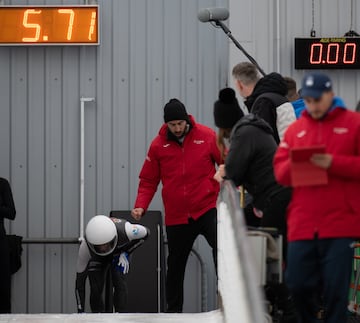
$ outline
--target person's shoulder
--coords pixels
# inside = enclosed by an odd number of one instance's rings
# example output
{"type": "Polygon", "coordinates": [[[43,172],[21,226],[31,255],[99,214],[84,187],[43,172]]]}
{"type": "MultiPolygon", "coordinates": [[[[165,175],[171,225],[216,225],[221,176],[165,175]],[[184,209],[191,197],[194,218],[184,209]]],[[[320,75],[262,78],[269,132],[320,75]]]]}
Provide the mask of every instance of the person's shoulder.
{"type": "Polygon", "coordinates": [[[6,178],[0,177],[0,184],[2,187],[5,186],[10,186],[9,182],[6,178]]]}
{"type": "MultiPolygon", "coordinates": [[[[268,135],[272,137],[273,135],[270,130],[270,132],[269,132],[264,128],[260,127],[253,122],[247,122],[247,120],[242,119],[235,125],[232,132],[231,137],[232,140],[236,139],[241,141],[244,144],[251,143],[249,142],[256,141],[259,137],[260,136],[266,136],[268,135]]],[[[257,120],[260,120],[260,122],[264,120],[263,119],[262,119],[255,115],[251,115],[257,120]]],[[[264,121],[265,127],[271,128],[270,127],[266,122],[264,121]]],[[[246,118],[251,116],[249,115],[243,118],[246,118]]]]}
{"type": "Polygon", "coordinates": [[[254,103],[255,105],[260,104],[266,104],[271,105],[276,107],[277,106],[289,101],[287,99],[284,95],[278,93],[275,91],[268,91],[258,95],[254,103]]]}
{"type": "Polygon", "coordinates": [[[344,109],[344,112],[346,112],[346,115],[351,118],[353,118],[358,121],[359,119],[360,121],[360,113],[349,109],[344,109]]]}
{"type": "Polygon", "coordinates": [[[253,137],[251,136],[259,133],[263,133],[265,131],[260,128],[251,124],[252,123],[246,123],[248,124],[244,124],[237,126],[235,124],[233,135],[238,137],[243,136],[247,137],[248,139],[252,139],[253,137]]]}
{"type": "Polygon", "coordinates": [[[250,112],[263,118],[268,122],[272,122],[276,115],[276,110],[277,104],[271,99],[269,97],[260,95],[255,101],[251,107],[250,112]]]}
{"type": "Polygon", "coordinates": [[[158,134],[158,135],[153,138],[148,148],[148,151],[146,159],[147,159],[149,155],[153,157],[150,159],[156,159],[158,155],[161,150],[160,148],[165,144],[166,144],[166,137],[158,134]]]}
{"type": "Polygon", "coordinates": [[[347,109],[343,111],[344,117],[345,115],[345,122],[350,124],[351,125],[356,126],[360,126],[360,113],[350,110],[347,109]]]}
{"type": "Polygon", "coordinates": [[[163,128],[165,127],[162,127],[159,132],[152,140],[150,144],[150,148],[152,149],[157,146],[162,145],[165,140],[166,142],[167,134],[166,129],[163,128]]]}
{"type": "Polygon", "coordinates": [[[260,107],[260,108],[265,105],[268,106],[273,107],[277,106],[276,105],[273,99],[268,96],[269,93],[263,93],[263,94],[258,96],[254,102],[252,108],[252,110],[260,107]]]}
{"type": "Polygon", "coordinates": [[[114,217],[110,217],[110,218],[115,224],[118,223],[126,222],[128,220],[126,220],[122,218],[114,217]]]}
{"type": "Polygon", "coordinates": [[[300,116],[300,117],[291,123],[289,125],[286,129],[285,133],[289,134],[293,134],[293,133],[298,131],[300,129],[304,130],[302,129],[306,127],[307,127],[308,121],[309,121],[307,117],[303,116],[300,116]]]}

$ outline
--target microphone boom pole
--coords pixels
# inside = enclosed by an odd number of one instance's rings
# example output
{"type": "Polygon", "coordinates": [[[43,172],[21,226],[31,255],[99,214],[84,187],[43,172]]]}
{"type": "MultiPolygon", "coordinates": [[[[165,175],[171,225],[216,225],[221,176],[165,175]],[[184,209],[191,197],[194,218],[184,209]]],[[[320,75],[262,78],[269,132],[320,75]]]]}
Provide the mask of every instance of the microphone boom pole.
{"type": "Polygon", "coordinates": [[[241,50],[246,57],[250,60],[250,62],[254,64],[262,75],[264,76],[266,75],[264,71],[261,68],[253,57],[249,54],[246,51],[241,45],[233,36],[229,28],[219,20],[214,20],[215,24],[221,28],[224,32],[233,42],[237,48],[241,50]]]}

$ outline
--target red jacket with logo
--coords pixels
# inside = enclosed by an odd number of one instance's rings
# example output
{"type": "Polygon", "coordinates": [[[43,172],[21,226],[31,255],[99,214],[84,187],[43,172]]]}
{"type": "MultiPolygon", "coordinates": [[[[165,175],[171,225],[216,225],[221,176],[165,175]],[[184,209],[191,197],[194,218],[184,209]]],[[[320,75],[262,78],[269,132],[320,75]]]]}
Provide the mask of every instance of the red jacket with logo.
{"type": "Polygon", "coordinates": [[[162,181],[162,195],[165,211],[165,225],[187,224],[189,218],[197,219],[210,209],[216,207],[216,203],[219,190],[219,183],[213,179],[215,172],[215,163],[220,164],[221,160],[220,152],[216,144],[216,135],[214,130],[195,122],[192,116],[189,116],[192,127],[186,135],[182,144],[168,138],[168,127],[165,123],[161,128],[157,137],[152,141],[141,171],[139,176],[140,180],[137,197],[135,204],[135,208],[140,208],[147,209],[157,189],[159,182],[162,181]]]}
{"type": "Polygon", "coordinates": [[[327,170],[328,184],[315,186],[294,187],[287,213],[288,233],[288,241],[313,239],[316,234],[320,238],[336,238],[345,237],[356,238],[360,237],[360,114],[344,109],[341,99],[335,98],[332,107],[326,116],[321,120],[315,120],[304,110],[302,117],[289,126],[282,141],[279,146],[274,158],[274,169],[276,178],[281,185],[292,186],[290,167],[290,149],[296,147],[325,145],[326,152],[333,156],[331,167],[327,170]]]}

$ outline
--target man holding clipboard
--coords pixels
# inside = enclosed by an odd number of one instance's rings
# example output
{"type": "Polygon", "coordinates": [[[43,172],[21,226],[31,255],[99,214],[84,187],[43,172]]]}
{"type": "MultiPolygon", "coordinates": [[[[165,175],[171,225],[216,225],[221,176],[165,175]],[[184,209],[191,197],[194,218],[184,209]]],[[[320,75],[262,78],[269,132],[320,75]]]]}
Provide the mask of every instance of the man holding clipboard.
{"type": "Polygon", "coordinates": [[[294,187],[308,186],[328,184],[327,172],[325,168],[320,167],[313,163],[311,159],[315,154],[324,154],[326,149],[325,145],[321,145],[317,146],[301,147],[292,148],[290,151],[290,161],[292,185],[294,187]]]}
{"type": "Polygon", "coordinates": [[[353,255],[352,242],[360,237],[360,148],[360,115],[346,109],[342,100],[334,95],[331,81],[327,75],[318,72],[305,75],[303,80],[301,93],[306,103],[306,108],[301,117],[288,128],[274,158],[274,170],[277,181],[283,185],[293,187],[292,198],[287,211],[288,241],[287,283],[296,304],[299,322],[316,322],[316,296],[320,291],[323,296],[326,322],[331,323],[346,322],[348,295],[353,255]]]}

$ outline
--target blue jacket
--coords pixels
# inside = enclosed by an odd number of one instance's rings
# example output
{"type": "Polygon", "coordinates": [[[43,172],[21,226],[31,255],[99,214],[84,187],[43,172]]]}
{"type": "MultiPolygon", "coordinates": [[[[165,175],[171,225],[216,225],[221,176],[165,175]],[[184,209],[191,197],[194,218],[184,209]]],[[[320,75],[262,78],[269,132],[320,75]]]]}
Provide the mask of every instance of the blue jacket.
{"type": "Polygon", "coordinates": [[[301,98],[299,99],[291,102],[292,106],[293,105],[295,113],[297,120],[301,115],[302,111],[306,108],[305,105],[304,100],[301,98]]]}

